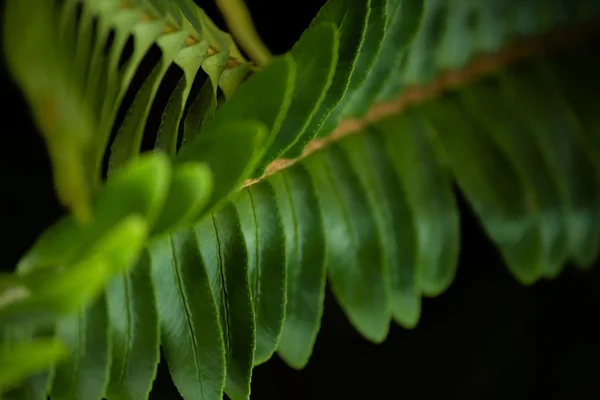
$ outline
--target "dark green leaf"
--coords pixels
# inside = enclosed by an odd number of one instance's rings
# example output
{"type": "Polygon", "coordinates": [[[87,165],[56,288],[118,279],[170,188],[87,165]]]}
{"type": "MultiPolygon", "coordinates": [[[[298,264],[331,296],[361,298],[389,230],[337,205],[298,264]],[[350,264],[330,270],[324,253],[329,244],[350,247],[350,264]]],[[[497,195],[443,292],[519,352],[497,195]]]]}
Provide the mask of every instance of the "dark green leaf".
{"type": "Polygon", "coordinates": [[[221,398],[225,381],[226,358],[218,311],[212,290],[209,276],[201,258],[194,232],[189,230],[181,230],[165,238],[153,241],[150,245],[151,265],[151,274],[161,328],[161,344],[166,357],[174,384],[184,399],[216,400],[221,398]]]}
{"type": "Polygon", "coordinates": [[[274,189],[268,181],[264,181],[241,191],[234,203],[239,214],[241,227],[247,248],[248,260],[248,273],[255,313],[256,327],[256,346],[254,358],[254,363],[258,364],[268,360],[277,349],[284,319],[286,302],[285,237],[281,221],[274,189]]]}
{"type": "Polygon", "coordinates": [[[544,275],[550,277],[556,276],[567,258],[566,221],[565,208],[561,200],[557,184],[552,177],[552,171],[543,155],[536,139],[532,132],[515,114],[510,112],[507,104],[497,95],[499,88],[490,84],[479,84],[460,92],[470,114],[484,127],[485,131],[513,164],[523,179],[529,201],[533,204],[532,213],[538,214],[544,259],[542,265],[544,275]]]}
{"type": "Polygon", "coordinates": [[[209,170],[205,165],[197,163],[190,162],[188,163],[181,163],[174,168],[171,185],[165,205],[156,223],[153,233],[154,236],[169,231],[173,231],[178,227],[186,223],[193,222],[192,218],[198,214],[198,212],[204,208],[209,200],[212,193],[213,181],[209,170]]]}
{"type": "Polygon", "coordinates": [[[381,122],[375,127],[386,133],[386,147],[391,160],[403,186],[407,201],[413,214],[415,230],[417,237],[417,259],[419,279],[419,286],[425,295],[436,296],[449,287],[454,276],[458,262],[460,239],[458,211],[449,178],[448,171],[442,170],[429,141],[427,129],[422,120],[409,111],[408,115],[391,118],[381,122]]]}
{"type": "Polygon", "coordinates": [[[155,376],[159,358],[159,349],[160,339],[158,318],[150,278],[150,260],[147,252],[143,251],[135,267],[129,273],[122,273],[113,277],[106,290],[110,328],[111,352],[111,362],[110,379],[106,395],[111,400],[126,400],[147,399],[155,376]]]}
{"type": "MultiPolygon", "coordinates": [[[[379,240],[381,241],[384,255],[383,264],[390,300],[391,312],[396,321],[407,327],[414,327],[420,318],[421,298],[417,265],[417,240],[412,213],[406,199],[405,191],[386,154],[386,148],[383,135],[375,131],[370,131],[355,135],[355,137],[342,141],[341,146],[345,149],[353,168],[366,192],[370,202],[370,206],[377,221],[379,240]]],[[[400,155],[390,151],[395,160],[400,155]]],[[[398,131],[390,133],[398,136],[398,131]]]]}
{"type": "Polygon", "coordinates": [[[541,239],[536,217],[526,194],[523,181],[506,158],[484,133],[482,128],[474,124],[472,119],[458,104],[455,98],[445,98],[428,103],[421,108],[426,119],[430,119],[432,124],[428,126],[427,134],[438,146],[446,162],[448,162],[459,186],[479,216],[485,229],[492,239],[498,245],[509,268],[522,283],[531,284],[541,275],[541,239]]]}
{"type": "Polygon", "coordinates": [[[179,160],[197,160],[207,162],[213,174],[220,173],[214,177],[215,191],[208,209],[213,207],[233,190],[238,188],[253,170],[274,138],[288,109],[294,87],[295,63],[291,57],[285,56],[274,60],[268,67],[256,74],[243,85],[230,100],[223,105],[208,124],[203,132],[181,150],[179,160]],[[230,177],[221,176],[221,172],[235,174],[230,177]],[[229,155],[226,160],[221,155],[228,151],[229,155]],[[266,128],[266,135],[259,133],[266,128]],[[237,154],[231,154],[233,149],[237,154]],[[230,165],[233,159],[234,165],[230,165]]]}
{"type": "Polygon", "coordinates": [[[382,90],[390,91],[393,97],[398,95],[399,89],[394,84],[392,77],[398,75],[402,70],[399,63],[418,30],[423,12],[424,0],[387,0],[385,34],[378,55],[370,69],[364,82],[356,91],[345,107],[344,114],[351,117],[360,117],[364,115],[382,90]]]}
{"type": "Polygon", "coordinates": [[[599,183],[590,161],[585,157],[581,157],[580,127],[571,113],[556,97],[539,95],[540,88],[546,87],[542,79],[543,71],[536,67],[517,73],[513,73],[501,80],[505,95],[508,102],[530,128],[537,138],[541,151],[551,166],[563,201],[566,205],[567,227],[567,242],[570,255],[577,264],[583,267],[590,267],[597,256],[600,246],[600,212],[599,183]]]}
{"type": "Polygon", "coordinates": [[[285,250],[287,278],[287,300],[284,324],[277,353],[289,365],[298,369],[303,368],[307,363],[313,348],[320,326],[323,307],[326,275],[324,230],[315,189],[311,178],[304,166],[300,164],[269,178],[276,191],[277,201],[281,214],[285,237],[285,250]]]}
{"type": "Polygon", "coordinates": [[[235,207],[229,203],[219,212],[208,217],[195,228],[198,244],[219,313],[227,357],[227,370],[225,391],[232,400],[248,399],[250,392],[250,381],[253,363],[255,342],[255,330],[254,313],[248,276],[246,246],[235,207]]]}
{"type": "Polygon", "coordinates": [[[200,161],[207,164],[213,174],[213,183],[214,187],[210,199],[203,209],[190,218],[191,222],[197,220],[203,215],[217,208],[226,198],[230,193],[239,188],[248,177],[253,169],[257,155],[261,153],[268,132],[265,124],[252,120],[237,121],[222,125],[203,133],[187,146],[183,148],[176,160],[181,164],[192,161],[200,161]],[[227,157],[222,156],[227,153],[227,157]]]}
{"type": "Polygon", "coordinates": [[[296,44],[290,53],[297,65],[304,65],[302,69],[297,72],[292,101],[288,112],[279,132],[264,157],[258,170],[263,170],[268,164],[281,155],[296,142],[301,141],[301,148],[308,142],[304,134],[309,123],[321,105],[332,82],[336,68],[339,44],[339,33],[336,26],[331,23],[322,23],[306,32],[296,44]]]}
{"type": "Polygon", "coordinates": [[[370,340],[380,342],[384,340],[388,332],[390,319],[390,300],[384,273],[382,248],[378,237],[376,224],[363,188],[357,184],[358,178],[352,170],[341,150],[336,147],[332,147],[316,155],[308,158],[305,162],[315,182],[325,229],[325,239],[327,251],[327,270],[331,283],[333,292],[350,321],[360,333],[370,340]]]}
{"type": "Polygon", "coordinates": [[[348,7],[347,2],[343,0],[331,0],[326,2],[315,18],[309,30],[320,25],[318,23],[333,23],[339,30],[339,50],[335,76],[319,109],[313,116],[304,134],[304,140],[291,148],[289,154],[293,155],[301,153],[305,144],[317,135],[324,136],[330,133],[337,123],[333,117],[325,127],[325,122],[338,105],[346,93],[359,53],[367,29],[366,22],[368,15],[368,1],[355,2],[352,7],[348,7]]]}
{"type": "Polygon", "coordinates": [[[133,158],[137,157],[140,152],[145,123],[147,119],[153,101],[161,82],[171,63],[177,54],[184,45],[187,37],[187,32],[175,32],[177,33],[167,34],[158,38],[157,43],[160,47],[162,51],[162,56],[161,60],[154,68],[143,84],[132,103],[111,147],[109,162],[109,172],[123,165],[133,158]]]}

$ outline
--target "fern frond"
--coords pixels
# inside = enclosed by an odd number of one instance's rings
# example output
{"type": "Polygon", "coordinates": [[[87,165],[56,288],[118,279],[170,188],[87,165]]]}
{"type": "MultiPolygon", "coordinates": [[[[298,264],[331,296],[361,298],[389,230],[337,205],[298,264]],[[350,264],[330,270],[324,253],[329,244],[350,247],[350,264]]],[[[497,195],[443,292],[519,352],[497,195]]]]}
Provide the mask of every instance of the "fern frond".
{"type": "MultiPolygon", "coordinates": [[[[79,144],[61,124],[40,125],[52,150],[54,129],[73,144],[74,164],[91,161],[96,173],[121,101],[143,56],[153,43],[161,47],[161,57],[138,92],[110,150],[108,182],[95,195],[88,225],[81,225],[70,215],[46,231],[19,263],[17,276],[23,279],[59,266],[71,269],[90,259],[117,265],[104,293],[74,313],[56,321],[56,334],[72,346],[70,355],[43,378],[49,383],[37,395],[61,399],[142,399],[148,396],[162,345],[176,386],[185,399],[219,399],[225,391],[233,400],[249,398],[252,366],[265,361],[276,351],[291,367],[302,368],[308,361],[320,326],[326,274],[349,322],[373,343],[384,340],[392,320],[410,329],[418,323],[422,296],[436,296],[450,286],[456,270],[460,231],[452,183],[463,192],[515,277],[525,285],[558,274],[568,260],[585,269],[599,256],[600,174],[598,128],[594,110],[585,97],[596,78],[594,49],[529,60],[405,109],[402,114],[358,126],[354,135],[332,141],[292,165],[264,178],[263,172],[275,162],[303,155],[308,144],[328,137],[343,118],[363,116],[374,102],[393,98],[413,85],[431,83],[444,70],[463,67],[478,54],[498,51],[510,42],[584,20],[600,11],[586,1],[558,1],[554,10],[533,0],[514,2],[383,0],[358,1],[349,8],[344,0],[329,0],[291,51],[275,59],[237,88],[248,72],[247,63],[232,66],[229,56],[240,57],[229,36],[217,30],[190,1],[131,1],[124,8],[117,0],[83,1],[83,17],[75,18],[75,1],[44,8],[39,20],[48,23],[48,32],[75,42],[56,57],[56,76],[68,81],[81,101],[66,106],[91,112],[90,143],[79,144]],[[175,62],[185,73],[165,107],[156,148],[167,151],[139,157],[143,129],[153,100],[168,67],[175,62]],[[99,253],[103,240],[132,215],[139,217],[149,235],[145,245],[124,243],[99,253]],[[184,115],[194,77],[202,67],[210,77],[189,109],[208,111],[184,115]],[[134,38],[133,54],[120,70],[119,61],[129,34],[134,38]],[[85,36],[96,17],[98,40],[92,49],[87,46],[85,36]],[[107,56],[102,52],[111,29],[116,33],[107,56]],[[217,84],[228,97],[217,111],[217,84]],[[139,256],[135,262],[119,256],[121,250],[139,256]],[[263,179],[239,189],[250,177],[263,179]],[[176,148],[182,123],[184,144],[176,148]],[[87,75],[77,68],[90,67],[87,75]]],[[[14,68],[30,59],[9,42],[7,57],[36,114],[43,111],[31,72],[14,68]]],[[[6,15],[22,22],[27,19],[13,0],[6,15]]],[[[34,35],[25,48],[36,48],[45,38],[34,35]]]]}
{"type": "Polygon", "coordinates": [[[4,35],[6,56],[12,72],[28,99],[52,157],[56,188],[61,201],[75,211],[81,221],[89,219],[89,200],[98,187],[103,157],[121,105],[136,72],[152,45],[157,45],[162,53],[160,59],[141,87],[127,113],[125,120],[118,130],[112,149],[111,166],[119,166],[139,154],[145,123],[162,79],[170,65],[176,65],[183,70],[180,87],[172,99],[169,114],[170,122],[165,123],[157,141],[162,149],[175,153],[178,126],[195,77],[203,69],[208,75],[214,104],[220,83],[226,95],[230,97],[250,71],[250,64],[245,61],[229,35],[223,32],[190,0],[180,0],[174,3],[162,1],[93,0],[85,1],[66,0],[57,4],[37,0],[28,3],[7,1],[4,35]],[[17,44],[9,38],[21,37],[17,44]],[[132,50],[128,50],[127,43],[132,42],[132,50]]]}

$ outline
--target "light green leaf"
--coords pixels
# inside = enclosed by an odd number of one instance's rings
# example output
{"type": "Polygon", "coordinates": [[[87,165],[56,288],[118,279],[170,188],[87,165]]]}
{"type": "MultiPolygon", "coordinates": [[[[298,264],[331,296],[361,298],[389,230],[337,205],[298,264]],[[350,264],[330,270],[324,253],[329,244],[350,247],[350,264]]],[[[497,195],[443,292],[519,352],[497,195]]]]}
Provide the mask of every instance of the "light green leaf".
{"type": "Polygon", "coordinates": [[[143,215],[150,229],[166,199],[166,194],[171,175],[169,162],[165,155],[160,153],[153,153],[142,157],[130,165],[116,172],[107,182],[105,186],[94,203],[94,216],[92,222],[86,226],[82,226],[76,223],[72,217],[65,217],[45,231],[38,239],[34,245],[21,259],[18,266],[18,270],[23,273],[37,269],[72,263],[84,255],[91,245],[124,218],[133,213],[137,213],[143,215]]]}
{"type": "Polygon", "coordinates": [[[251,63],[246,62],[234,66],[230,68],[226,68],[221,75],[219,79],[219,86],[222,90],[226,98],[229,99],[232,97],[239,87],[249,76],[251,72],[251,63]]]}
{"type": "Polygon", "coordinates": [[[123,219],[116,227],[100,238],[91,247],[86,257],[68,265],[46,266],[3,279],[0,283],[0,318],[3,322],[44,324],[78,310],[82,306],[96,298],[112,275],[127,269],[132,265],[147,236],[147,228],[145,223],[139,216],[132,216],[123,219]]]}
{"type": "Polygon", "coordinates": [[[57,339],[40,338],[32,341],[24,341],[0,346],[0,395],[5,391],[15,387],[29,376],[33,374],[49,368],[53,363],[62,359],[66,354],[66,350],[63,344],[57,339]]]}

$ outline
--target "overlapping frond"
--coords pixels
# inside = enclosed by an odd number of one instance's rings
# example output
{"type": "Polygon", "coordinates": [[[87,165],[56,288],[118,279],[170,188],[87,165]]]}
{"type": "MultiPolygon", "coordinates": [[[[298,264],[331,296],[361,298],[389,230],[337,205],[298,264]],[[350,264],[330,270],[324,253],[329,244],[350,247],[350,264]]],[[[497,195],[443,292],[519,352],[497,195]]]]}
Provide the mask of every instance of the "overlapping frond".
{"type": "Polygon", "coordinates": [[[202,118],[209,119],[216,109],[218,87],[229,97],[250,72],[250,63],[245,61],[229,35],[222,31],[190,0],[167,1],[161,0],[67,0],[56,2],[36,1],[30,2],[7,1],[4,31],[5,53],[12,72],[28,99],[39,127],[46,140],[53,163],[57,192],[62,202],[72,208],[83,222],[89,217],[89,199],[96,190],[102,171],[102,162],[113,129],[118,131],[111,148],[111,166],[119,166],[139,154],[146,121],[160,85],[169,67],[176,65],[184,72],[169,101],[168,109],[156,141],[156,147],[173,154],[176,150],[178,129],[187,102],[203,102],[202,118]],[[160,56],[137,92],[120,126],[115,126],[119,109],[138,69],[153,45],[158,47],[160,56]],[[204,70],[209,78],[204,84],[205,89],[189,98],[194,78],[204,70]]]}
{"type": "MultiPolygon", "coordinates": [[[[308,360],[320,326],[326,277],[351,324],[369,341],[383,341],[392,320],[410,329],[419,321],[421,297],[438,295],[451,284],[456,269],[460,235],[453,183],[463,192],[515,277],[525,285],[558,274],[568,260],[585,269],[597,258],[600,232],[600,135],[590,87],[596,82],[594,46],[535,58],[382,119],[239,191],[246,179],[261,177],[276,160],[306,155],[306,146],[328,137],[343,118],[363,117],[375,101],[390,100],[409,87],[432,82],[443,70],[462,68],[478,54],[496,52],[513,41],[584,21],[596,15],[600,8],[587,1],[556,1],[553,8],[536,1],[366,0],[348,6],[344,0],[329,0],[295,46],[240,85],[250,70],[233,45],[190,0],[127,2],[85,0],[76,19],[77,1],[40,8],[41,34],[31,36],[20,51],[6,34],[7,59],[31,104],[51,151],[63,141],[73,145],[70,161],[55,161],[58,191],[77,209],[75,186],[63,190],[58,182],[77,182],[59,171],[93,162],[93,177],[106,147],[119,105],[143,56],[154,42],[161,48],[161,58],[139,90],[109,151],[109,180],[94,194],[87,225],[69,215],[47,230],[25,256],[0,293],[0,317],[12,326],[31,327],[21,318],[54,311],[55,335],[70,347],[66,359],[17,388],[19,398],[90,399],[147,399],[162,346],[175,384],[184,399],[249,398],[252,367],[278,353],[291,367],[302,368],[308,360]],[[185,72],[165,107],[154,154],[139,156],[144,125],[162,78],[173,62],[185,72]],[[78,142],[64,126],[63,114],[48,120],[43,98],[64,84],[71,91],[54,102],[69,113],[84,111],[84,139],[78,142]],[[70,39],[64,49],[48,47],[50,71],[38,85],[27,60],[44,61],[31,55],[46,36],[70,39]],[[194,77],[202,67],[210,77],[184,116],[194,77]],[[134,35],[134,53],[121,68],[119,60],[128,37],[134,35]],[[74,293],[52,290],[38,279],[49,275],[74,293]],[[228,98],[216,111],[218,84],[228,98]],[[79,273],[81,265],[91,266],[90,276],[60,276],[79,273]],[[95,46],[85,46],[88,29],[95,30],[95,46]],[[115,34],[107,54],[104,48],[112,30],[115,34]],[[31,295],[18,297],[22,286],[31,295]]],[[[7,10],[8,33],[28,18],[21,2],[11,1],[7,10]]],[[[20,341],[48,332],[9,329],[20,341]]]]}

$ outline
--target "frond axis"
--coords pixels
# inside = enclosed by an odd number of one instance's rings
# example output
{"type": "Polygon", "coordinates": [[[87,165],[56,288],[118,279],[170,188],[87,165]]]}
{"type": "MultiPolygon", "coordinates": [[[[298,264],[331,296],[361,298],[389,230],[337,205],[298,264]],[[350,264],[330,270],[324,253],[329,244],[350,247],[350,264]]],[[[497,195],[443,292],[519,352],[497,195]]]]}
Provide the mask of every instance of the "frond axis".
{"type": "Polygon", "coordinates": [[[463,68],[443,72],[429,84],[410,87],[400,93],[396,99],[388,102],[375,103],[369,110],[363,119],[344,119],[332,133],[326,137],[314,139],[308,143],[300,157],[289,159],[278,159],[269,164],[262,176],[255,179],[248,179],[241,188],[245,188],[255,184],[280,171],[290,167],[316,152],[350,135],[365,131],[365,128],[385,118],[402,113],[408,107],[413,106],[438,97],[450,90],[458,89],[492,74],[497,71],[510,67],[518,63],[540,57],[562,48],[575,44],[584,43],[600,36],[599,20],[595,19],[579,26],[559,29],[533,38],[523,39],[508,45],[503,49],[496,53],[478,55],[463,68]]]}

